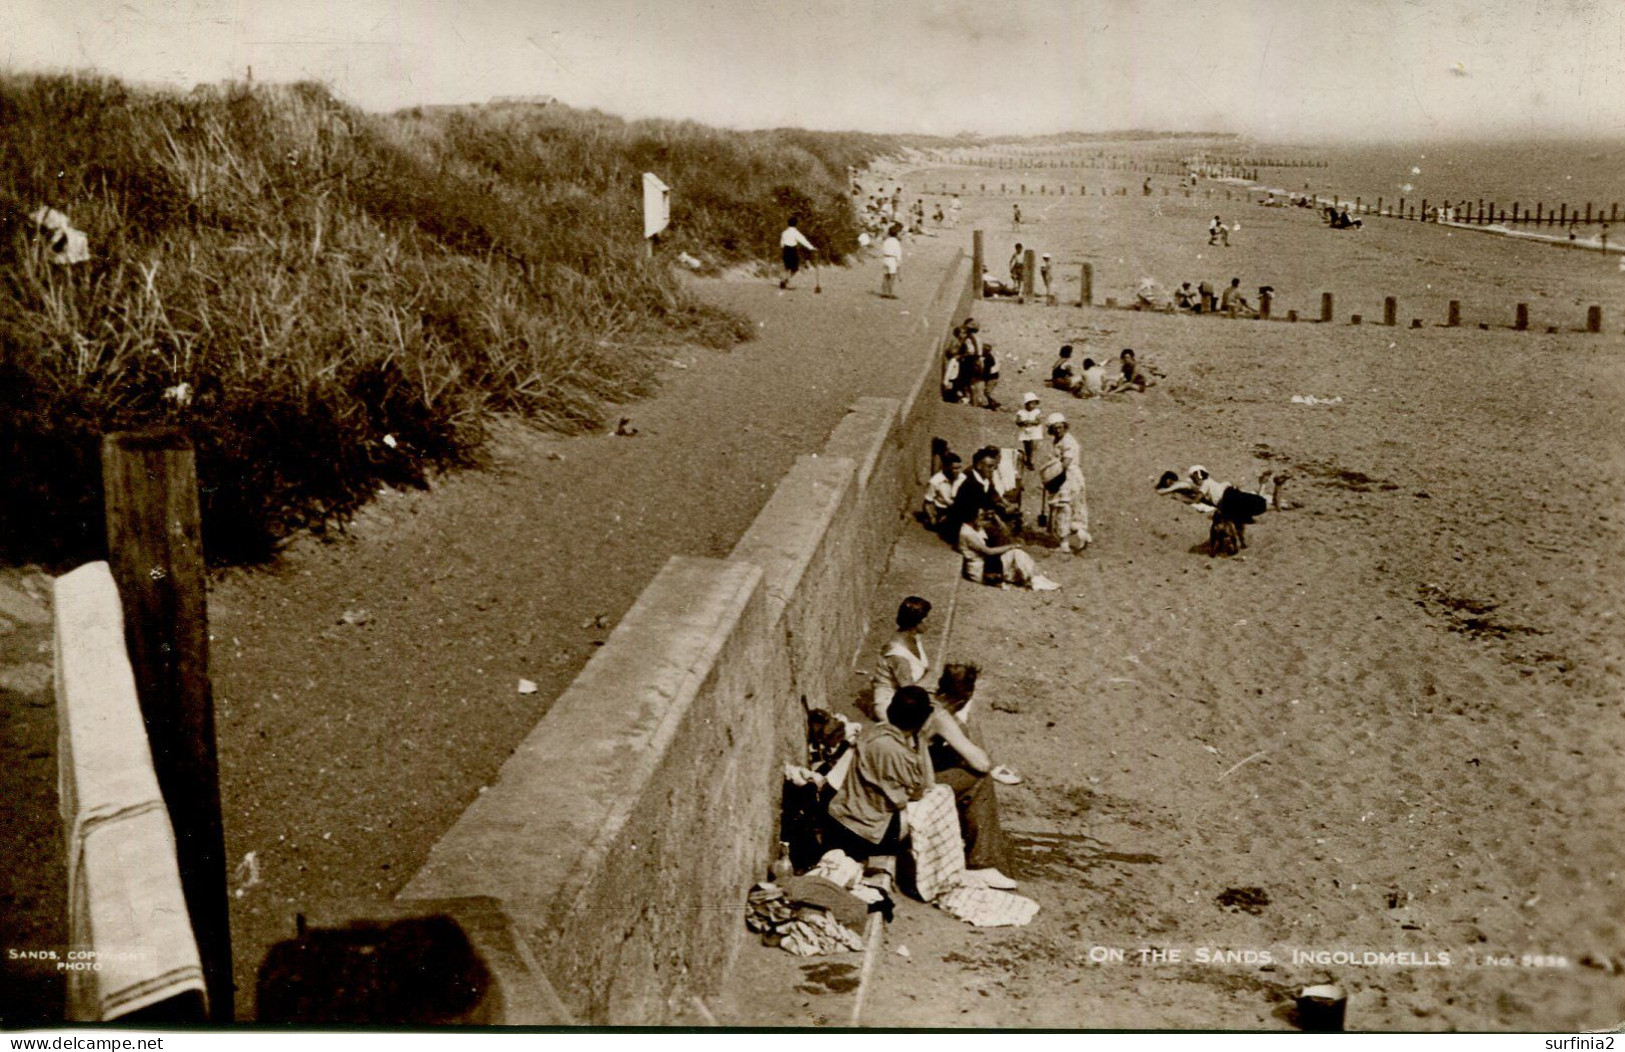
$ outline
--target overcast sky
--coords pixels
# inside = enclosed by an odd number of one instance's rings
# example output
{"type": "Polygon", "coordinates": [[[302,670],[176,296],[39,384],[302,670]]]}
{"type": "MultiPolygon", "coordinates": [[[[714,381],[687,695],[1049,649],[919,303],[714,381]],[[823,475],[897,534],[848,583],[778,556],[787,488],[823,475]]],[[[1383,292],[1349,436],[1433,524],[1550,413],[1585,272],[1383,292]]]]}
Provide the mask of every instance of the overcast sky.
{"type": "Polygon", "coordinates": [[[1625,0],[708,0],[22,0],[0,43],[0,63],[11,69],[97,69],[133,81],[190,84],[239,77],[252,65],[256,81],[318,78],[366,109],[477,101],[498,95],[541,94],[627,116],[685,117],[727,126],[1024,134],[1122,128],[1231,130],[1264,139],[1613,136],[1625,133],[1625,0]]]}

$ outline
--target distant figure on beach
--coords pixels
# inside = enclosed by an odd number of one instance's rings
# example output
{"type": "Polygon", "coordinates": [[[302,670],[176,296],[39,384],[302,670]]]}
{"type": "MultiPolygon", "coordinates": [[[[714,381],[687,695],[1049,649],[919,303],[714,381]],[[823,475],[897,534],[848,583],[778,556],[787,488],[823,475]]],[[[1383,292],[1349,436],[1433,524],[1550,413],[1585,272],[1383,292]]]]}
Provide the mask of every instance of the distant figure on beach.
{"type": "Polygon", "coordinates": [[[1105,393],[1113,393],[1133,391],[1143,392],[1156,382],[1142,368],[1134,351],[1126,347],[1120,354],[1120,376],[1107,388],[1105,393]]]}
{"type": "Polygon", "coordinates": [[[1074,393],[1079,397],[1097,397],[1105,394],[1105,370],[1103,365],[1096,362],[1091,358],[1085,358],[1083,364],[1083,371],[1074,389],[1074,393]]]}
{"type": "Polygon", "coordinates": [[[1016,421],[1018,432],[1018,437],[1023,453],[1023,468],[1033,471],[1036,467],[1036,453],[1038,444],[1043,438],[1043,419],[1039,396],[1035,393],[1029,392],[1023,396],[1023,408],[1016,413],[1016,421]]]}
{"type": "Polygon", "coordinates": [[[881,252],[883,271],[880,295],[885,298],[896,298],[895,284],[898,279],[903,247],[897,236],[902,232],[901,225],[895,223],[888,229],[887,236],[882,243],[881,252]]]}
{"type": "Polygon", "coordinates": [[[1010,259],[1008,267],[1011,283],[1019,291],[1022,285],[1024,266],[1023,245],[1018,242],[1010,259]]]}
{"type": "Polygon", "coordinates": [[[1046,427],[1052,439],[1050,457],[1039,469],[1045,492],[1047,522],[1052,535],[1061,547],[1075,555],[1081,555],[1091,542],[1085,482],[1081,466],[1081,450],[1076,438],[1069,434],[1069,425],[1063,414],[1053,413],[1047,418],[1046,427]]]}
{"type": "Polygon", "coordinates": [[[1248,304],[1239,287],[1240,278],[1233,278],[1220,299],[1220,310],[1227,314],[1234,310],[1237,314],[1247,316],[1256,315],[1256,310],[1248,304]]]}
{"type": "Polygon", "coordinates": [[[1197,291],[1192,288],[1190,282],[1186,281],[1182,283],[1180,287],[1174,294],[1174,304],[1177,310],[1194,311],[1199,310],[1200,303],[1197,291]]]}
{"type": "Polygon", "coordinates": [[[1016,297],[1020,295],[1019,287],[1008,284],[993,277],[988,268],[984,266],[982,276],[983,296],[987,298],[1002,297],[1016,297]]]}
{"type": "Polygon", "coordinates": [[[962,461],[960,456],[950,451],[941,458],[942,468],[928,480],[922,511],[922,518],[929,528],[938,529],[945,523],[954,500],[965,477],[961,468],[962,461]]]}
{"type": "Polygon", "coordinates": [[[1149,176],[1144,181],[1142,188],[1142,196],[1152,196],[1152,191],[1151,180],[1149,176]]]}
{"type": "Polygon", "coordinates": [[[1222,221],[1220,215],[1215,215],[1209,227],[1209,246],[1222,242],[1224,246],[1229,246],[1229,228],[1222,221]]]}
{"type": "Polygon", "coordinates": [[[1013,204],[1013,229],[1019,233],[1022,220],[1022,215],[1019,203],[1013,204]]]}
{"type": "Polygon", "coordinates": [[[943,225],[945,217],[941,202],[936,202],[933,218],[933,222],[939,227],[943,225]]]}
{"type": "Polygon", "coordinates": [[[1074,348],[1069,344],[1063,346],[1059,349],[1058,356],[1051,369],[1051,385],[1059,389],[1070,391],[1074,389],[1077,379],[1077,366],[1072,360],[1074,348]]]}
{"type": "Polygon", "coordinates": [[[1212,286],[1210,282],[1203,280],[1198,287],[1198,311],[1211,312],[1217,309],[1217,299],[1212,286]]]}
{"type": "Polygon", "coordinates": [[[958,223],[962,205],[958,194],[954,194],[951,200],[949,210],[949,227],[956,227],[958,223]]]}
{"type": "Polygon", "coordinates": [[[802,250],[812,254],[816,249],[797,228],[798,217],[791,216],[785,229],[781,234],[780,242],[784,276],[779,283],[781,290],[791,289],[791,282],[800,268],[802,250]]]}
{"type": "Polygon", "coordinates": [[[1188,481],[1181,480],[1174,471],[1165,472],[1156,483],[1157,492],[1180,500],[1213,517],[1209,540],[1209,556],[1233,555],[1246,546],[1245,527],[1270,508],[1283,510],[1279,491],[1290,476],[1285,473],[1274,474],[1274,490],[1268,499],[1261,492],[1272,474],[1266,470],[1258,480],[1259,492],[1248,492],[1213,479],[1204,467],[1195,464],[1188,470],[1188,481]]]}
{"type": "Polygon", "coordinates": [[[1046,300],[1053,298],[1051,257],[1050,253],[1044,253],[1041,257],[1039,268],[1039,276],[1043,283],[1046,300]]]}

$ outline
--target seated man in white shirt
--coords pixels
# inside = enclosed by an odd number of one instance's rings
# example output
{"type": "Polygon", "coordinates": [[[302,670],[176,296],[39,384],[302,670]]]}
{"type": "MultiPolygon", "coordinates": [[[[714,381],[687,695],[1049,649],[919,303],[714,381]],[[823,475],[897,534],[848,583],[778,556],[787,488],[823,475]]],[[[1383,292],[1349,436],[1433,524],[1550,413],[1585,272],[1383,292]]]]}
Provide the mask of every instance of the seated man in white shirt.
{"type": "Polygon", "coordinates": [[[929,528],[940,529],[948,519],[948,513],[965,477],[961,468],[962,460],[959,455],[948,451],[942,458],[942,470],[932,475],[928,482],[921,516],[929,528]]]}

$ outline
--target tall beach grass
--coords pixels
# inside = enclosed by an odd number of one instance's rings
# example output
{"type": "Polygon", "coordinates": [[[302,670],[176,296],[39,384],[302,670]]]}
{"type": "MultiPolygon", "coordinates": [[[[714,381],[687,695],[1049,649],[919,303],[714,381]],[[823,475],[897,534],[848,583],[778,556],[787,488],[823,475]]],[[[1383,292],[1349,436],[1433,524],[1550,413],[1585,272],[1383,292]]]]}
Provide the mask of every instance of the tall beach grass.
{"type": "Polygon", "coordinates": [[[566,434],[596,427],[609,405],[651,392],[657,348],[683,342],[723,348],[750,336],[749,324],[690,295],[661,258],[643,259],[639,173],[653,170],[676,189],[669,243],[717,265],[770,254],[786,210],[798,211],[810,236],[837,257],[856,245],[844,171],[889,148],[882,138],[783,132],[729,133],[684,123],[632,122],[561,107],[485,107],[372,116],[342,104],[318,85],[203,88],[189,93],[137,90],[96,77],[0,75],[0,561],[58,561],[96,554],[102,545],[97,441],[104,432],[166,422],[187,427],[197,444],[207,552],[215,563],[260,561],[295,530],[323,527],[353,511],[381,485],[420,485],[433,470],[479,463],[492,420],[505,415],[566,434]],[[43,204],[64,211],[91,239],[92,261],[64,268],[48,262],[27,214],[43,204]],[[184,384],[191,400],[165,394],[184,384]]]}

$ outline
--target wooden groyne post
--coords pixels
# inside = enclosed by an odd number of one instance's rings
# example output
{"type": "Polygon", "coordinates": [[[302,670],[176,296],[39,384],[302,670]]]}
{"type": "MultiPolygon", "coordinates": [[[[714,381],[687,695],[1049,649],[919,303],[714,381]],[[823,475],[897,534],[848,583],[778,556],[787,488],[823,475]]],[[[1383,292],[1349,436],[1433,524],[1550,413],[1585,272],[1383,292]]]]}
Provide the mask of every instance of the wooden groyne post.
{"type": "Polygon", "coordinates": [[[1449,301],[1447,323],[1447,327],[1459,327],[1461,315],[1461,306],[1460,301],[1454,300],[1449,301]]]}
{"type": "Polygon", "coordinates": [[[1321,303],[1321,314],[1320,321],[1324,323],[1328,323],[1332,321],[1334,316],[1334,298],[1332,292],[1323,292],[1321,303]]]}
{"type": "Polygon", "coordinates": [[[1390,296],[1385,298],[1384,303],[1384,325],[1389,326],[1394,326],[1397,322],[1397,302],[1395,297],[1390,296]]]}
{"type": "Polygon", "coordinates": [[[1028,249],[1024,251],[1023,264],[1024,262],[1021,289],[1021,302],[1026,303],[1032,301],[1036,266],[1036,254],[1034,249],[1028,249]]]}
{"type": "Polygon", "coordinates": [[[1517,331],[1525,331],[1528,327],[1528,305],[1525,303],[1517,303],[1516,309],[1514,329],[1517,331]]]}
{"type": "Polygon", "coordinates": [[[1080,285],[1080,306],[1092,306],[1092,292],[1093,276],[1092,263],[1084,262],[1081,266],[1080,285]]]}
{"type": "Polygon", "coordinates": [[[984,232],[980,229],[975,229],[973,233],[973,239],[972,280],[974,284],[973,299],[980,299],[984,297],[984,291],[983,274],[985,266],[984,245],[984,232]]]}
{"type": "Polygon", "coordinates": [[[1602,309],[1600,305],[1593,305],[1588,308],[1587,319],[1587,332],[1594,334],[1601,332],[1602,320],[1602,309]]]}
{"type": "Polygon", "coordinates": [[[206,584],[194,450],[188,437],[176,428],[109,434],[102,441],[101,460],[109,562],[123,608],[126,642],[157,779],[175,835],[178,868],[204,975],[212,1022],[231,1022],[234,1010],[227,871],[221,815],[214,715],[209,675],[206,584]]]}

